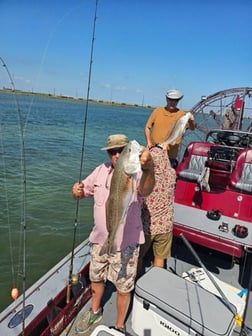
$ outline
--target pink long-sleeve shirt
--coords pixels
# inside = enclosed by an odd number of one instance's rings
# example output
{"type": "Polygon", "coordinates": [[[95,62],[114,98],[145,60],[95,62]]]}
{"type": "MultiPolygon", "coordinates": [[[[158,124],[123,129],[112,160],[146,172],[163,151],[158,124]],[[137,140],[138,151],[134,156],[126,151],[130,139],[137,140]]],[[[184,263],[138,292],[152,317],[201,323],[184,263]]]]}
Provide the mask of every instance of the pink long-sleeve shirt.
{"type": "MultiPolygon", "coordinates": [[[[90,242],[99,244],[103,244],[107,237],[108,233],[106,225],[106,212],[105,207],[107,199],[109,195],[110,184],[113,172],[112,166],[110,162],[99,165],[86,179],[83,180],[85,197],[94,197],[94,208],[93,212],[94,220],[94,225],[89,237],[90,242]]],[[[134,192],[125,217],[125,221],[121,224],[119,226],[116,237],[116,241],[118,250],[123,250],[133,243],[142,244],[145,242],[143,228],[141,218],[141,209],[143,198],[138,192],[138,188],[134,192]]],[[[137,177],[137,188],[141,177],[141,171],[137,177]]]]}

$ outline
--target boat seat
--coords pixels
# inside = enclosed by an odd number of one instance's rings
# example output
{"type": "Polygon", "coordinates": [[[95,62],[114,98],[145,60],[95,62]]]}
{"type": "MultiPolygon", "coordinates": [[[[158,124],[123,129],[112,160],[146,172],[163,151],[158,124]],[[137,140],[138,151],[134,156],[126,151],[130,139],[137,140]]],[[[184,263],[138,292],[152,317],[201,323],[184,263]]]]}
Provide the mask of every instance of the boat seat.
{"type": "Polygon", "coordinates": [[[189,143],[185,151],[184,156],[182,160],[179,164],[176,171],[178,176],[189,180],[196,181],[197,181],[205,167],[205,163],[208,158],[208,154],[210,149],[210,147],[214,146],[215,144],[207,142],[199,142],[195,141],[189,143]]]}
{"type": "Polygon", "coordinates": [[[230,176],[230,186],[237,189],[248,192],[252,192],[252,149],[244,149],[240,154],[237,159],[234,169],[230,176]]]}
{"type": "Polygon", "coordinates": [[[180,170],[179,176],[190,180],[195,180],[197,181],[203,170],[205,166],[205,163],[207,159],[208,158],[203,156],[197,155],[191,155],[191,157],[189,163],[189,167],[181,171],[180,170]]]}

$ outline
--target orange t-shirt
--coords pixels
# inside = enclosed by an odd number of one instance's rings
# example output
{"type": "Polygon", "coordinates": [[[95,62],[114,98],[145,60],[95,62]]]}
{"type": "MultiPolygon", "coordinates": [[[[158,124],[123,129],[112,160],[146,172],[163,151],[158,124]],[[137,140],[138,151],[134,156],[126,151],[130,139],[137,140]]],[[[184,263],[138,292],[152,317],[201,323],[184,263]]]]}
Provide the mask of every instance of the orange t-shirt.
{"type": "MultiPolygon", "coordinates": [[[[175,112],[170,112],[165,109],[165,107],[156,107],[153,111],[149,117],[145,126],[146,127],[151,129],[151,140],[153,144],[156,144],[164,142],[171,131],[173,127],[177,120],[186,113],[181,109],[179,109],[175,112]]],[[[177,143],[169,148],[168,153],[170,158],[176,158],[178,154],[179,144],[183,138],[177,139],[177,143]]]]}

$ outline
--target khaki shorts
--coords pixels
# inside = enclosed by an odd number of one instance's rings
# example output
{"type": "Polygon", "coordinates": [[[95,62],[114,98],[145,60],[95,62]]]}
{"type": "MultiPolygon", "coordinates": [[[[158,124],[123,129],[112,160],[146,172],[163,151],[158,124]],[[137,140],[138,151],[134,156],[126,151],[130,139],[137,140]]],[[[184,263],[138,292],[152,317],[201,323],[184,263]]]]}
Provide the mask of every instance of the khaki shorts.
{"type": "Polygon", "coordinates": [[[131,292],[134,288],[135,281],[136,275],[139,252],[140,246],[135,244],[129,247],[122,251],[117,252],[115,255],[111,255],[105,254],[101,256],[99,254],[101,249],[101,245],[97,244],[93,244],[90,251],[91,257],[89,275],[91,282],[97,282],[109,280],[114,284],[117,290],[123,293],[127,293],[131,292]]]}
{"type": "Polygon", "coordinates": [[[170,257],[171,255],[171,248],[172,244],[173,232],[172,231],[168,233],[167,233],[152,235],[145,235],[145,242],[142,246],[141,244],[140,253],[140,258],[143,258],[146,254],[151,246],[152,244],[153,249],[153,253],[156,258],[161,259],[166,259],[170,257]]]}

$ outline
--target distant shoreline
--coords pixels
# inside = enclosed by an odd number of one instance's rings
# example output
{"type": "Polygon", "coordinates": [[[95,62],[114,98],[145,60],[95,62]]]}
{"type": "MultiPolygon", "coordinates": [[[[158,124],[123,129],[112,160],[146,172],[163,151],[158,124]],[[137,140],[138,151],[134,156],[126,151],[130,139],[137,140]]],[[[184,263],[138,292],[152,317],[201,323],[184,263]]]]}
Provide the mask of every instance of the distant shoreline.
{"type": "MultiPolygon", "coordinates": [[[[17,94],[20,94],[34,96],[40,96],[49,98],[62,99],[75,101],[79,101],[86,102],[86,99],[82,98],[76,98],[71,96],[61,95],[52,94],[36,92],[27,91],[19,90],[16,89],[15,91],[13,89],[9,88],[2,88],[1,90],[0,88],[0,92],[6,93],[10,93],[14,92],[17,94]]],[[[119,102],[112,101],[108,101],[93,99],[89,99],[89,101],[93,103],[109,105],[120,106],[130,106],[148,108],[153,108],[152,106],[148,105],[144,105],[134,104],[119,102]]]]}

